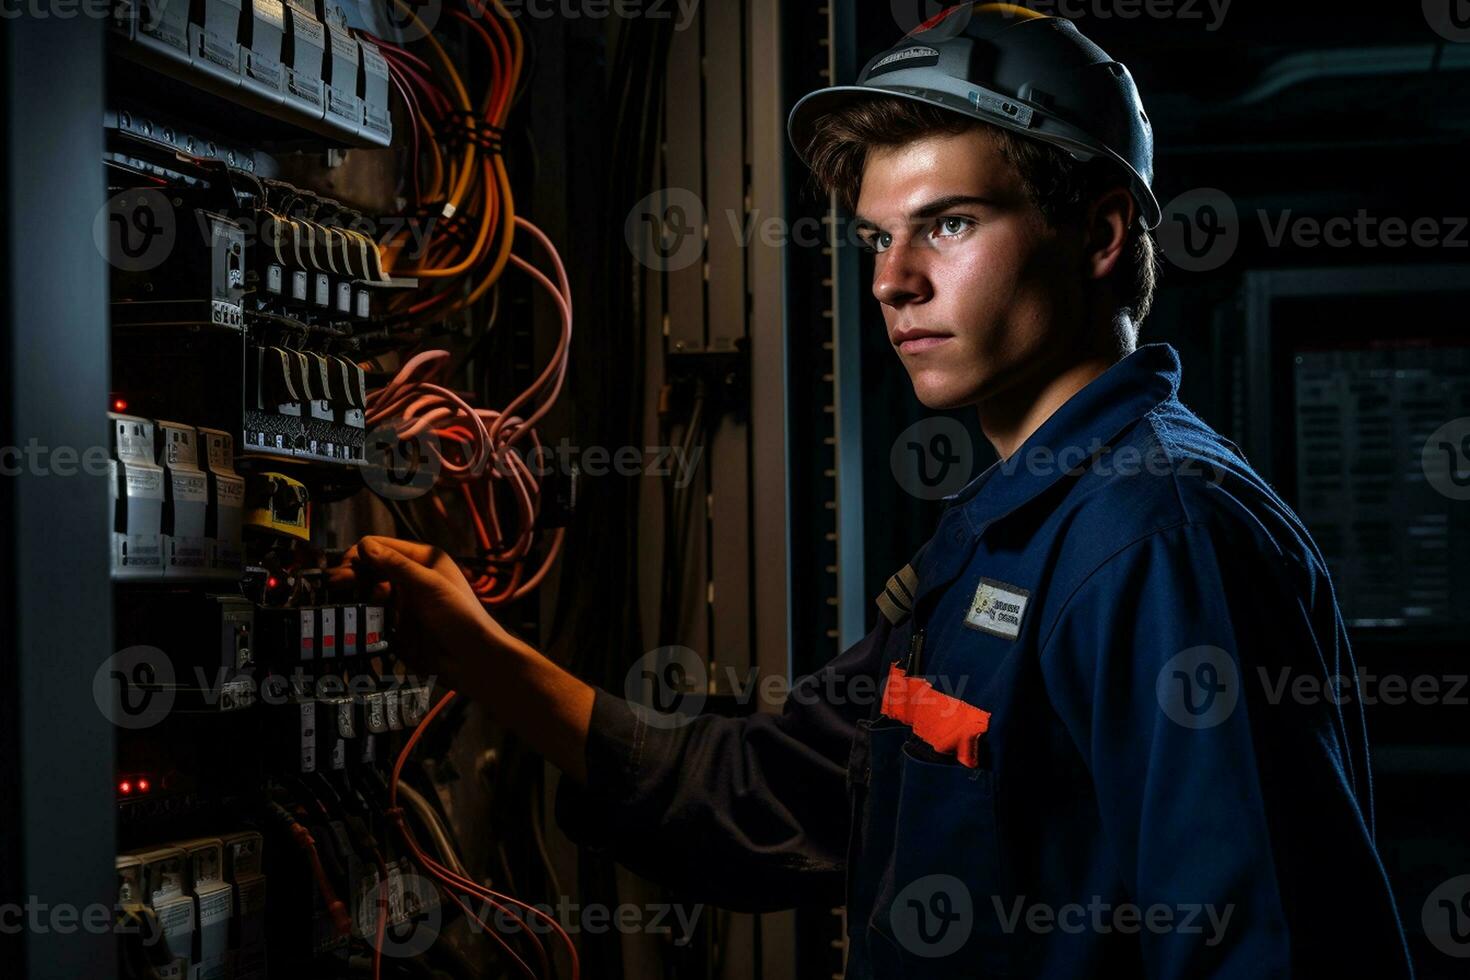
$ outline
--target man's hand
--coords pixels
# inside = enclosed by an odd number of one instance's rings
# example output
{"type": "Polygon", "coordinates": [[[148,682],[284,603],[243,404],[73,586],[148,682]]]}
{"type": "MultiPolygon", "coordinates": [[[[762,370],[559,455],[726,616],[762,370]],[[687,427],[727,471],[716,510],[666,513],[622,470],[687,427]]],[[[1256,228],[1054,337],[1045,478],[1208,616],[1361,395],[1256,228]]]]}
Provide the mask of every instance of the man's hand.
{"type": "Polygon", "coordinates": [[[364,587],[371,585],[372,601],[393,605],[397,613],[398,635],[404,657],[420,670],[440,677],[447,683],[473,695],[493,668],[493,659],[526,646],[508,633],[486,612],[455,561],[437,547],[381,536],[366,536],[345,554],[341,565],[328,573],[332,587],[345,586],[353,581],[364,587]]]}
{"type": "Polygon", "coordinates": [[[586,741],[594,697],[593,689],[508,632],[489,615],[453,559],[433,546],[379,536],[366,536],[345,554],[342,564],[327,573],[332,587],[346,587],[353,583],[369,588],[373,603],[391,604],[396,610],[396,639],[404,655],[414,666],[487,706],[496,718],[524,738],[567,775],[582,783],[586,778],[586,741]]]}

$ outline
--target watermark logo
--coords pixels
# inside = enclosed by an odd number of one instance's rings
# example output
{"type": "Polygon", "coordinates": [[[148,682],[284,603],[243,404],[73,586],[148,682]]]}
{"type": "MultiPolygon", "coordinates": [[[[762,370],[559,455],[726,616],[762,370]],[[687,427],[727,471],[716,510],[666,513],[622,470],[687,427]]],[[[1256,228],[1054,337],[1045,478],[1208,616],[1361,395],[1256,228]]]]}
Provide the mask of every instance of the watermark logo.
{"type": "MultiPolygon", "coordinates": [[[[524,16],[534,19],[550,19],[554,17],[569,20],[587,19],[598,20],[614,17],[622,19],[673,20],[672,30],[677,33],[686,30],[695,23],[700,0],[504,0],[502,6],[506,14],[513,18],[524,16]]],[[[470,14],[479,16],[473,5],[470,14]]]]}
{"type": "Polygon", "coordinates": [[[376,11],[386,22],[388,29],[383,35],[401,45],[424,39],[435,29],[442,14],[442,0],[391,0],[376,11]]]}
{"type": "Polygon", "coordinates": [[[1404,704],[1458,706],[1470,705],[1467,689],[1470,685],[1470,674],[1374,674],[1360,666],[1353,673],[1324,675],[1312,673],[1294,673],[1290,666],[1280,667],[1274,674],[1264,666],[1258,666],[1257,671],[1266,702],[1274,706],[1287,702],[1303,705],[1331,704],[1336,705],[1359,703],[1367,706],[1404,704]]]}
{"type": "Polygon", "coordinates": [[[173,663],[161,649],[145,645],[136,645],[118,651],[100,665],[93,678],[93,697],[100,711],[116,726],[130,730],[146,729],[160,723],[171,712],[176,694],[173,663]]]}
{"type": "Polygon", "coordinates": [[[167,259],[175,243],[177,231],[173,206],[167,196],[158,190],[147,188],[124,191],[112,196],[95,215],[93,226],[93,240],[100,253],[115,267],[124,271],[141,272],[155,269],[167,259]]]}
{"type": "Polygon", "coordinates": [[[1421,910],[1421,920],[1426,938],[1441,952],[1454,958],[1470,958],[1470,875],[1460,875],[1442,883],[1429,894],[1421,910]]]}
{"type": "Polygon", "coordinates": [[[1461,417],[1447,423],[1435,431],[1426,441],[1421,454],[1422,467],[1428,484],[1446,498],[1457,501],[1470,500],[1470,417],[1461,417]]]}
{"type": "Polygon", "coordinates": [[[968,431],[962,423],[950,416],[933,416],[921,420],[905,429],[896,439],[890,450],[890,467],[896,481],[908,494],[923,500],[937,500],[955,493],[968,483],[973,468],[974,452],[973,442],[968,431]]]}
{"type": "Polygon", "coordinates": [[[626,699],[645,722],[656,727],[673,729],[687,725],[703,710],[709,687],[709,675],[706,663],[698,653],[687,647],[674,645],[661,647],[651,651],[636,661],[625,676],[624,692],[626,699]]]}
{"type": "Polygon", "coordinates": [[[1207,187],[1189,190],[1175,197],[1163,209],[1162,221],[1155,231],[1155,237],[1166,258],[1174,265],[1187,271],[1209,271],[1220,268],[1234,255],[1239,243],[1241,230],[1238,212],[1232,199],[1222,190],[1207,187]]]}
{"type": "Polygon", "coordinates": [[[1095,894],[1086,904],[1075,902],[1059,906],[1027,901],[1025,896],[1017,897],[1008,910],[999,895],[993,895],[991,899],[1001,930],[1010,935],[1022,929],[1042,936],[1056,932],[1072,935],[1090,933],[1104,935],[1113,933],[1134,934],[1138,933],[1195,935],[1202,936],[1204,946],[1213,947],[1222,942],[1235,910],[1235,904],[1221,906],[1194,903],[1175,905],[1160,903],[1142,906],[1129,902],[1113,902],[1095,894]]]}
{"type": "Polygon", "coordinates": [[[1199,730],[1214,727],[1229,719],[1239,699],[1241,688],[1238,669],[1233,658],[1224,650],[1216,646],[1202,645],[1185,650],[1166,661],[1156,678],[1156,696],[1161,709],[1168,718],[1184,728],[1199,730]]]}
{"type": "MultiPolygon", "coordinates": [[[[1065,18],[1070,21],[1095,20],[1166,20],[1201,23],[1207,32],[1216,32],[1222,27],[1233,0],[1020,0],[1014,3],[988,5],[1002,17],[1021,19],[1036,15],[1065,18]]],[[[962,33],[970,22],[975,4],[969,3],[953,4],[934,0],[891,0],[891,9],[895,22],[907,33],[928,22],[948,9],[952,11],[931,27],[927,38],[936,36],[947,39],[962,33]]]]}
{"type": "Polygon", "coordinates": [[[972,897],[964,882],[954,875],[934,874],[916,880],[897,894],[890,911],[890,922],[894,936],[905,949],[918,957],[937,958],[952,955],[964,946],[974,928],[974,913],[972,897]]]}
{"type": "Polygon", "coordinates": [[[704,253],[706,214],[703,204],[697,195],[690,190],[674,187],[654,191],[635,204],[625,219],[624,232],[627,245],[641,264],[655,271],[666,272],[681,270],[700,260],[704,253]]]}
{"type": "Polygon", "coordinates": [[[411,958],[425,953],[437,940],[443,924],[442,905],[438,899],[437,886],[429,878],[411,872],[389,875],[387,883],[377,882],[367,888],[358,904],[358,930],[367,941],[389,958],[411,958]],[[377,939],[377,924],[380,913],[387,919],[380,945],[377,939]]]}
{"type": "Polygon", "coordinates": [[[1444,39],[1453,43],[1463,43],[1470,42],[1470,3],[1465,0],[1422,0],[1422,8],[1426,21],[1432,30],[1444,39]]]}
{"type": "Polygon", "coordinates": [[[438,478],[442,465],[439,438],[429,426],[423,425],[407,438],[400,437],[399,431],[403,426],[403,420],[389,420],[377,426],[365,435],[364,462],[359,471],[366,485],[385,500],[400,501],[415,499],[430,491],[438,478]]]}

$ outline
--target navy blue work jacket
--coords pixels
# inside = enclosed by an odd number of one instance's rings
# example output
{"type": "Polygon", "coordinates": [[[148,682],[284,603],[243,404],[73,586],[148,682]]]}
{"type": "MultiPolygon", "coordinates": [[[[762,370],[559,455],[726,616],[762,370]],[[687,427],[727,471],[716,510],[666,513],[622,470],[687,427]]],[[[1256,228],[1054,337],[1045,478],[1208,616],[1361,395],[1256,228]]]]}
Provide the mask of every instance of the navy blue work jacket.
{"type": "Polygon", "coordinates": [[[795,682],[782,711],[738,719],[701,715],[684,725],[653,724],[627,701],[598,690],[587,752],[589,786],[563,781],[556,811],[568,834],[687,897],[746,911],[815,903],[847,904],[850,978],[1411,976],[1402,927],[1376,845],[1367,742],[1361,704],[1331,694],[1356,669],[1322,556],[1298,518],[1229,443],[1178,401],[1179,357],[1168,344],[1140,347],[1073,396],[1018,449],[948,500],[934,536],[883,590],[875,629],[817,673],[795,682]],[[879,694],[895,663],[938,693],[989,712],[970,766],[880,712],[879,694]]]}

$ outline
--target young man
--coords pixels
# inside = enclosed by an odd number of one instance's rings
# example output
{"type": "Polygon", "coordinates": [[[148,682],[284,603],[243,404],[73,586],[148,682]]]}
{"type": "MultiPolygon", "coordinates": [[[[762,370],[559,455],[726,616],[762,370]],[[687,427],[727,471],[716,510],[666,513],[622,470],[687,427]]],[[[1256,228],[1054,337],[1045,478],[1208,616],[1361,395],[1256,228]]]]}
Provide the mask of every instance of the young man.
{"type": "Polygon", "coordinates": [[[1274,696],[1265,679],[1350,675],[1353,662],[1323,560],[1301,523],[1235,450],[1178,401],[1179,359],[1168,345],[1134,346],[1153,289],[1152,135],[1129,74],[1065,21],[987,5],[915,33],[869,63],[856,86],[814,92],[792,113],[792,139],[819,179],[855,210],[890,337],[922,403],[937,409],[972,405],[1002,460],[950,500],[934,536],[883,590],[875,630],[817,674],[797,682],[782,714],[666,725],[563,672],[486,617],[453,562],[420,545],[366,538],[350,556],[361,573],[390,581],[424,660],[530,740],[568,774],[557,811],[569,833],[689,896],[747,910],[845,902],[849,919],[849,977],[1233,977],[1410,974],[1401,926],[1375,843],[1367,747],[1360,705],[1274,696]]]}

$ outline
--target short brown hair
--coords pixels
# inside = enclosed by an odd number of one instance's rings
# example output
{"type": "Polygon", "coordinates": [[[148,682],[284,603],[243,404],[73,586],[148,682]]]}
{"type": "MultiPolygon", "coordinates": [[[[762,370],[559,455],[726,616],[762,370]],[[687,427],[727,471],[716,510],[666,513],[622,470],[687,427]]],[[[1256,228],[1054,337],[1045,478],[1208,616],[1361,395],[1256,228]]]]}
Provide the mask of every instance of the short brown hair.
{"type": "MultiPolygon", "coordinates": [[[[839,203],[850,211],[854,209],[868,152],[873,147],[896,146],[935,133],[959,134],[978,127],[991,135],[1004,157],[1015,166],[1031,201],[1050,226],[1082,221],[1087,206],[1108,187],[1128,185],[1124,172],[1101,157],[1083,164],[1054,146],[940,107],[892,96],[874,95],[819,118],[805,155],[817,184],[827,193],[836,193],[839,203]]],[[[1159,271],[1155,243],[1150,232],[1136,224],[1130,232],[1132,238],[1113,273],[1120,283],[1120,312],[1126,311],[1134,326],[1134,336],[1119,338],[1130,351],[1136,341],[1136,327],[1149,313],[1159,271]]]]}

